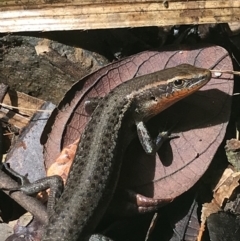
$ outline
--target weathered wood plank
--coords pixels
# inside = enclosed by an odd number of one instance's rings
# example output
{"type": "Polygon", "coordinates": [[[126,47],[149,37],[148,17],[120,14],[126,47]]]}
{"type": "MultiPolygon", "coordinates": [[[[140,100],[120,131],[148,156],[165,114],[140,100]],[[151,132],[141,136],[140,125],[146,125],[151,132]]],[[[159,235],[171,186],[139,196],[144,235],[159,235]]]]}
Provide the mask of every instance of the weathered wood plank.
{"type": "Polygon", "coordinates": [[[185,0],[177,1],[131,0],[127,1],[121,0],[107,1],[97,0],[72,0],[74,1],[66,0],[49,0],[43,1],[39,0],[33,1],[29,0],[13,1],[4,1],[0,0],[0,32],[37,31],[69,30],[78,29],[85,29],[117,28],[126,27],[153,26],[162,26],[178,24],[200,24],[209,23],[230,22],[239,21],[240,11],[240,0],[235,0],[227,1],[223,0],[187,1],[185,0]]]}
{"type": "Polygon", "coordinates": [[[44,101],[31,96],[25,94],[21,92],[11,91],[13,90],[8,90],[8,91],[5,96],[1,105],[0,112],[0,116],[1,120],[6,122],[20,129],[26,126],[32,117],[39,109],[42,105],[44,101]],[[13,105],[18,108],[17,109],[13,108],[10,107],[13,105]]]}

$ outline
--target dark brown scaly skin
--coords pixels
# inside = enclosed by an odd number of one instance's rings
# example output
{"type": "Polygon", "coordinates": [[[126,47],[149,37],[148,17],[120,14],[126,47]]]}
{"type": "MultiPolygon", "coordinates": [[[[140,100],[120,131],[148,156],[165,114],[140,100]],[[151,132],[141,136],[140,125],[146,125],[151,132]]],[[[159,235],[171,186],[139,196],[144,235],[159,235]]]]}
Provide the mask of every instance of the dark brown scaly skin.
{"type": "Polygon", "coordinates": [[[136,123],[140,121],[146,122],[150,118],[154,116],[174,103],[199,89],[209,81],[211,77],[210,71],[194,67],[190,65],[181,65],[176,67],[133,79],[122,84],[109,93],[99,104],[94,111],[88,124],[81,138],[75,158],[69,174],[65,189],[54,209],[54,214],[51,216],[42,239],[44,241],[64,241],[87,240],[93,232],[106,210],[115,190],[118,179],[124,152],[133,134],[136,133],[136,123]],[[184,80],[185,85],[179,86],[180,82],[175,80],[184,80]]]}

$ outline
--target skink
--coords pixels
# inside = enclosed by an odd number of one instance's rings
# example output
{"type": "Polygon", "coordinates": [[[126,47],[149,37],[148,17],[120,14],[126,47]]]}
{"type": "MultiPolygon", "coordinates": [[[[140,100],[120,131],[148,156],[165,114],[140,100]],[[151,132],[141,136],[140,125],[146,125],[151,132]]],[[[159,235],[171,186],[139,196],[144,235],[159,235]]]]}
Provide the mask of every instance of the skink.
{"type": "Polygon", "coordinates": [[[54,208],[54,210],[45,229],[42,240],[45,241],[64,241],[87,240],[93,232],[106,210],[115,190],[118,179],[124,152],[129,143],[134,135],[138,132],[139,139],[145,151],[150,154],[155,152],[159,146],[161,141],[160,134],[155,143],[150,137],[144,123],[176,102],[182,99],[196,91],[206,84],[211,79],[211,72],[205,69],[199,68],[187,64],[183,64],[176,67],[167,69],[143,76],[137,77],[126,82],[120,85],[114,89],[100,101],[98,105],[93,112],[89,121],[82,135],[73,164],[70,170],[69,176],[63,193],[54,208]]]}

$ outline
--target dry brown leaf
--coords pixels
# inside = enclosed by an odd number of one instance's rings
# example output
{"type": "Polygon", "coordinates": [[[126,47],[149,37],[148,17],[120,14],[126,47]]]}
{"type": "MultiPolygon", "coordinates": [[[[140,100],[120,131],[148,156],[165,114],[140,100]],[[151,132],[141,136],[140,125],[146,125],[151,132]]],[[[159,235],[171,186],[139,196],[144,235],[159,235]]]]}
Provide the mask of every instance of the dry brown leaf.
{"type": "Polygon", "coordinates": [[[69,172],[69,170],[75,156],[76,150],[78,145],[79,139],[77,139],[74,143],[69,145],[62,150],[59,156],[53,164],[48,168],[47,172],[47,176],[58,175],[60,175],[65,183],[69,172]]]}
{"type": "Polygon", "coordinates": [[[213,191],[213,198],[211,202],[212,203],[207,203],[203,204],[201,218],[201,226],[200,231],[198,237],[198,241],[201,241],[203,232],[205,229],[206,220],[212,213],[216,213],[222,209],[225,204],[227,200],[229,200],[233,192],[239,185],[240,176],[240,172],[235,172],[230,168],[226,168],[223,173],[219,181],[213,191]]]}
{"type": "Polygon", "coordinates": [[[217,204],[221,207],[223,207],[224,203],[227,200],[229,200],[233,192],[239,185],[240,176],[240,172],[234,172],[229,168],[227,168],[224,172],[217,186],[214,190],[214,199],[217,204]]]}

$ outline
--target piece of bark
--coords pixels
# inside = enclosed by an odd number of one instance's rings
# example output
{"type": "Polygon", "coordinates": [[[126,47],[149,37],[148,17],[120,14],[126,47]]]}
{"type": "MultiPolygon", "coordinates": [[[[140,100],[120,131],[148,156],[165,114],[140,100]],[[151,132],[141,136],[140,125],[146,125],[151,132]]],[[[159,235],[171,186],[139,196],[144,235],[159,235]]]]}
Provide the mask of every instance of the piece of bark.
{"type": "MultiPolygon", "coordinates": [[[[1,62],[0,69],[0,81],[8,85],[11,89],[19,92],[23,92],[28,95],[47,101],[50,101],[56,104],[61,100],[65,92],[72,86],[74,82],[91,72],[108,63],[108,61],[103,57],[96,53],[94,53],[76,46],[85,46],[82,42],[78,43],[80,38],[88,42],[92,35],[85,34],[79,34],[76,32],[66,35],[58,33],[40,33],[32,36],[21,34],[23,35],[5,35],[0,38],[0,44],[1,48],[0,55],[1,62]],[[72,69],[76,69],[74,75],[72,69]],[[56,41],[50,40],[52,39],[56,39],[56,41]],[[66,44],[59,43],[61,42],[66,44]]],[[[88,49],[89,45],[85,48],[88,49]]]]}
{"type": "Polygon", "coordinates": [[[207,220],[207,225],[209,232],[210,240],[213,241],[239,241],[240,233],[240,218],[237,216],[233,215],[229,213],[219,212],[220,213],[215,213],[210,215],[207,220]]]}
{"type": "Polygon", "coordinates": [[[236,171],[240,171],[240,141],[236,139],[230,139],[232,140],[227,140],[225,148],[227,157],[229,162],[230,163],[232,164],[236,171]]]}

